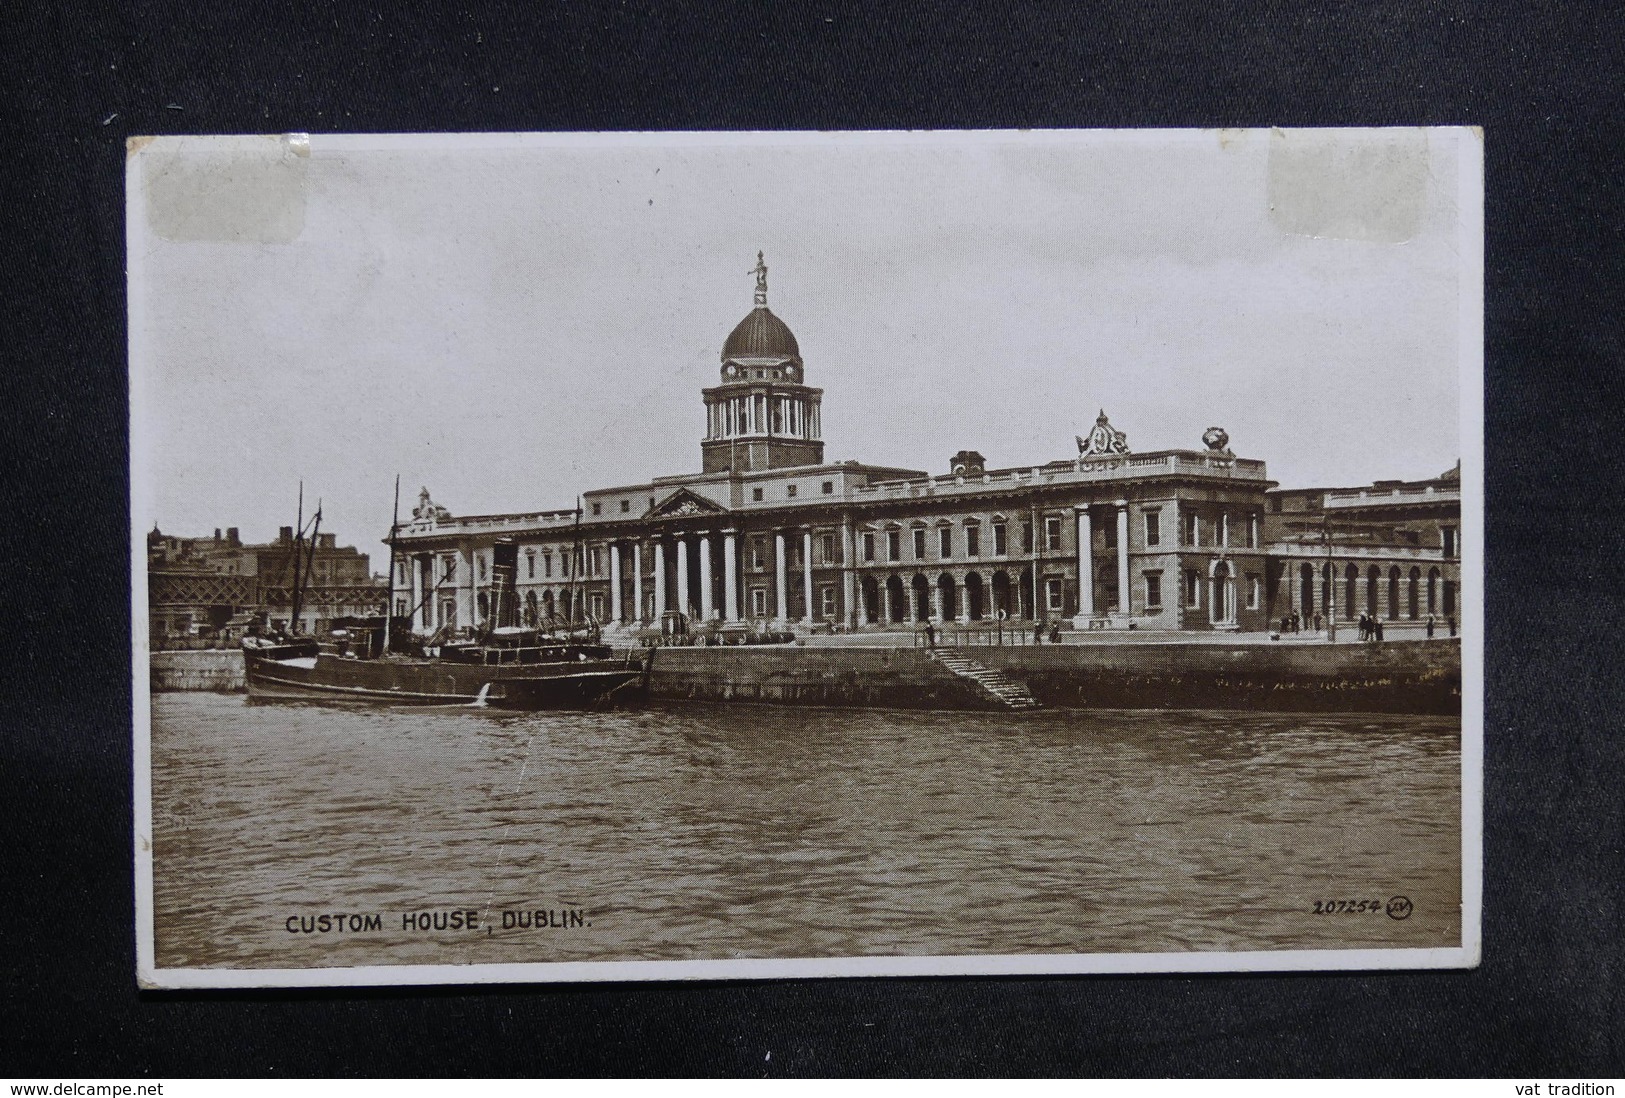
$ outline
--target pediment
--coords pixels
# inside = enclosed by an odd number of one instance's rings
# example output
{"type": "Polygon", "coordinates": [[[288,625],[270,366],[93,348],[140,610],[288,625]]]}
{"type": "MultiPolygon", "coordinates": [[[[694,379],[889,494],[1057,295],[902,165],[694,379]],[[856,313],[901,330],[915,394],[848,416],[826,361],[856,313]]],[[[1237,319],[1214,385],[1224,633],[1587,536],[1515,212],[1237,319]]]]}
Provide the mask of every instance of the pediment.
{"type": "Polygon", "coordinates": [[[646,514],[646,518],[659,518],[725,514],[728,509],[683,487],[677,490],[655,504],[646,514]]]}

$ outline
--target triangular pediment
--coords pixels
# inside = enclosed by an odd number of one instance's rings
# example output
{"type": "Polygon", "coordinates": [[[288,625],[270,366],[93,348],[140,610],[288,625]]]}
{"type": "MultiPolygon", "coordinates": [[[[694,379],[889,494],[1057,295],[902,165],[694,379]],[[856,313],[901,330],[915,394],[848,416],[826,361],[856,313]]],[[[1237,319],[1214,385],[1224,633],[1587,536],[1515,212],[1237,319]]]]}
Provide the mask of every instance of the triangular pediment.
{"type": "Polygon", "coordinates": [[[727,512],[726,508],[685,488],[680,488],[660,501],[646,513],[646,518],[681,517],[695,515],[723,514],[727,512]]]}

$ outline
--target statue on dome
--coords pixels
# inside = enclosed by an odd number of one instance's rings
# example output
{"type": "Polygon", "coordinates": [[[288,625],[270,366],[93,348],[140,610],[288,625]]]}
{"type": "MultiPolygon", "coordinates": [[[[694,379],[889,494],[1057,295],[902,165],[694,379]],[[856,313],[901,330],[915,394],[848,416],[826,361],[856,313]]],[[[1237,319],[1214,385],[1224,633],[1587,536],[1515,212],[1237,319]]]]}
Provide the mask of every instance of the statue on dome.
{"type": "Polygon", "coordinates": [[[1221,427],[1209,427],[1203,435],[1203,441],[1210,452],[1222,456],[1233,456],[1228,448],[1229,438],[1228,433],[1221,427]]]}
{"type": "Polygon", "coordinates": [[[767,269],[764,259],[764,253],[759,250],[757,264],[751,273],[755,273],[757,281],[755,295],[755,304],[765,306],[767,291],[767,269]]]}
{"type": "Polygon", "coordinates": [[[421,522],[433,522],[449,520],[451,516],[448,509],[432,501],[429,491],[425,486],[420,491],[418,498],[418,505],[414,507],[412,513],[414,521],[421,522]]]}
{"type": "Polygon", "coordinates": [[[1129,454],[1129,450],[1125,433],[1111,426],[1103,409],[1099,413],[1095,424],[1087,437],[1077,436],[1077,443],[1080,457],[1087,457],[1129,454]]]}

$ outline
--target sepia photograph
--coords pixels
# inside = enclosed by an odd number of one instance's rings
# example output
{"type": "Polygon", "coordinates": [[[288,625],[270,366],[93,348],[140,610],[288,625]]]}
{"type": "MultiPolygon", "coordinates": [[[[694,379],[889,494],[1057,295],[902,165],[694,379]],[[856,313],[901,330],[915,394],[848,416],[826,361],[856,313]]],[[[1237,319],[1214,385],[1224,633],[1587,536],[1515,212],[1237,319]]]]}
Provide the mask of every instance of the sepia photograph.
{"type": "Polygon", "coordinates": [[[126,163],[138,978],[152,988],[985,974],[1463,968],[1478,964],[1482,893],[1483,141],[1473,128],[1390,129],[202,136],[130,138],[126,163]]]}

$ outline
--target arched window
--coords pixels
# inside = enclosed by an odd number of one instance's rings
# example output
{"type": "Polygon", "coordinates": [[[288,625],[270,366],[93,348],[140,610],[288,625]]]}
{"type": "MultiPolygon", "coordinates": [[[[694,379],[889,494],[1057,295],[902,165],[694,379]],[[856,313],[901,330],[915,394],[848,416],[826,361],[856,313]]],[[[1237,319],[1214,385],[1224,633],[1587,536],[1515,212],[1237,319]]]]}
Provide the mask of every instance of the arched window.
{"type": "Polygon", "coordinates": [[[1399,617],[1400,593],[1400,569],[1396,566],[1391,566],[1388,579],[1388,592],[1387,619],[1396,621],[1399,617]]]}
{"type": "Polygon", "coordinates": [[[1379,571],[1377,566],[1373,565],[1367,570],[1366,611],[1367,615],[1374,618],[1378,616],[1378,597],[1379,571]]]}
{"type": "Polygon", "coordinates": [[[1344,616],[1345,620],[1352,620],[1356,614],[1356,608],[1358,588],[1358,570],[1356,565],[1350,563],[1345,569],[1345,581],[1344,616]]]}
{"type": "Polygon", "coordinates": [[[1437,613],[1438,597],[1438,591],[1440,572],[1438,567],[1430,568],[1427,581],[1427,612],[1430,616],[1437,613]]]}
{"type": "Polygon", "coordinates": [[[1408,616],[1412,621],[1420,617],[1419,597],[1420,593],[1420,568],[1413,565],[1409,575],[1407,601],[1408,599],[1408,616]]]}

